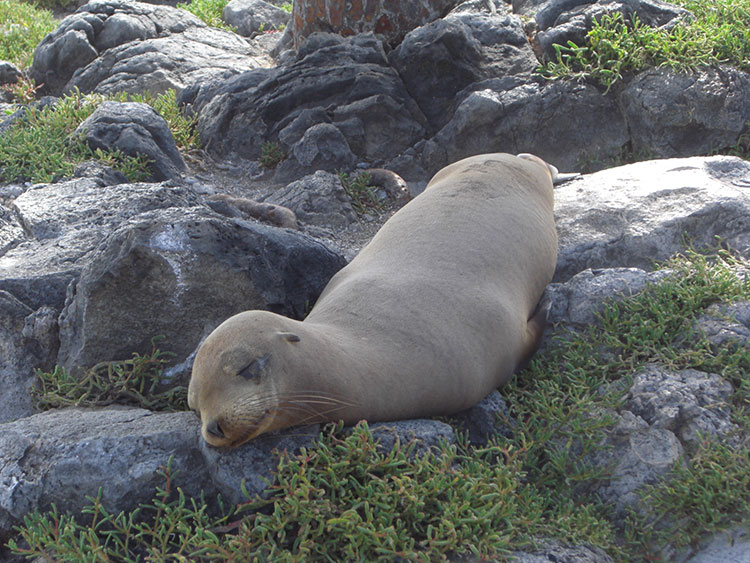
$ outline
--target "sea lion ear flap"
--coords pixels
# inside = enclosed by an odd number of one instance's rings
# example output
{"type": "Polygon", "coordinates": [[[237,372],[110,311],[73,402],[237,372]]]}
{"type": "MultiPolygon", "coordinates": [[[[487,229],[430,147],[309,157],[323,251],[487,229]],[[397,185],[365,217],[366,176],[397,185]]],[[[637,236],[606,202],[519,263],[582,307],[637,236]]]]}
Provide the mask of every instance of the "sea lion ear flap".
{"type": "Polygon", "coordinates": [[[277,334],[289,342],[300,342],[301,338],[297,335],[293,333],[289,332],[280,332],[277,334]]]}

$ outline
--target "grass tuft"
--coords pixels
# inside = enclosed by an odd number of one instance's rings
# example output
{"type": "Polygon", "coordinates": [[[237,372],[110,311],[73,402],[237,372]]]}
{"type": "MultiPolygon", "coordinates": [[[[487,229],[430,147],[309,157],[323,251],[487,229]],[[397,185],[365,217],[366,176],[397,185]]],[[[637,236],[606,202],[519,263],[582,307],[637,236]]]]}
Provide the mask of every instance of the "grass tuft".
{"type": "Polygon", "coordinates": [[[176,7],[187,10],[196,16],[209,26],[223,29],[228,31],[237,32],[236,28],[225,23],[222,17],[223,11],[230,0],[193,0],[188,3],[178,3],[176,7]]]}
{"type": "Polygon", "coordinates": [[[378,197],[376,192],[371,185],[371,175],[365,171],[352,176],[344,172],[339,172],[339,177],[346,193],[349,195],[352,201],[352,206],[356,213],[361,216],[369,212],[381,212],[385,207],[383,203],[378,197]]]}
{"type": "Polygon", "coordinates": [[[158,96],[148,94],[134,95],[122,93],[108,96],[97,94],[84,95],[77,91],[58,100],[55,104],[39,109],[31,107],[25,109],[25,117],[17,121],[3,136],[3,141],[0,145],[0,180],[5,181],[27,180],[40,183],[47,183],[71,174],[78,163],[92,159],[100,161],[121,171],[131,182],[142,181],[150,176],[147,157],[141,155],[134,157],[125,155],[117,150],[104,151],[91,149],[84,140],[72,138],[73,131],[104,101],[133,101],[148,103],[167,120],[178,147],[185,149],[197,147],[199,142],[195,126],[197,119],[183,117],[177,105],[175,92],[171,90],[158,96]]]}
{"type": "Polygon", "coordinates": [[[47,34],[54,30],[56,26],[52,13],[47,10],[38,8],[29,3],[13,0],[0,0],[0,60],[8,61],[22,68],[30,66],[35,48],[47,34]]]}

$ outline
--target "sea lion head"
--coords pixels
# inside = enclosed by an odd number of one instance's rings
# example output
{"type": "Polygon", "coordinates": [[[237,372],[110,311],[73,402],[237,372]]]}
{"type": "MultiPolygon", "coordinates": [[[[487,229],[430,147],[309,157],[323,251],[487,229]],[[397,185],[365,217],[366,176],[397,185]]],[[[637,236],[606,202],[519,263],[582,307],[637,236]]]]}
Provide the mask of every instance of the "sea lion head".
{"type": "Polygon", "coordinates": [[[237,446],[265,432],[297,423],[293,410],[284,406],[290,400],[289,377],[283,377],[284,373],[294,372],[294,359],[299,353],[300,336],[290,329],[302,323],[265,311],[247,311],[231,317],[214,330],[201,345],[196,355],[188,391],[188,404],[202,419],[202,435],[207,442],[218,447],[237,446]]]}

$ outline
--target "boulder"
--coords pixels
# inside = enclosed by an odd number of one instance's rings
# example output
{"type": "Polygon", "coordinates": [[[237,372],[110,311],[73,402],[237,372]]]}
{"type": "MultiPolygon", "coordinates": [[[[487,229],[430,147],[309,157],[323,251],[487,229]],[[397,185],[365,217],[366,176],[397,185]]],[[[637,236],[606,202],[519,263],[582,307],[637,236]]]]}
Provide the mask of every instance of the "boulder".
{"type": "Polygon", "coordinates": [[[250,309],[262,309],[301,319],[328,281],[345,263],[343,258],[316,240],[296,232],[241,219],[223,217],[204,207],[158,209],[124,220],[102,243],[83,269],[77,283],[71,287],[60,320],[61,341],[58,364],[75,371],[105,360],[130,357],[133,352],[149,353],[153,336],[166,336],[164,348],[176,353],[176,362],[184,361],[212,330],[231,315],[250,309]]]}
{"type": "Polygon", "coordinates": [[[260,0],[232,0],[223,8],[222,18],[227,24],[235,28],[241,36],[251,37],[262,31],[278,30],[287,25],[290,19],[290,14],[271,3],[260,0]]]}
{"type": "Polygon", "coordinates": [[[750,255],[750,163],[736,157],[717,156],[648,161],[602,171],[564,183],[555,190],[557,227],[560,243],[555,281],[565,281],[582,270],[617,266],[651,269],[655,260],[664,260],[684,249],[687,240],[697,248],[714,246],[718,238],[746,258],[750,255]]]}
{"type": "Polygon", "coordinates": [[[13,84],[17,82],[22,76],[20,69],[15,65],[9,62],[5,61],[0,61],[0,85],[13,84]]]}
{"type": "MultiPolygon", "coordinates": [[[[695,330],[700,334],[708,339],[714,350],[725,347],[744,349],[750,349],[750,301],[744,300],[727,304],[715,304],[709,307],[704,314],[696,320],[695,330]]],[[[750,279],[750,268],[741,274],[744,279],[750,279]]]]}
{"type": "Polygon", "coordinates": [[[77,515],[101,489],[101,502],[106,510],[116,513],[150,501],[157,487],[164,487],[165,481],[160,472],[171,461],[172,486],[181,488],[188,497],[199,497],[202,490],[212,509],[216,509],[216,496],[221,495],[224,503],[235,504],[244,501],[239,485],[243,478],[250,495],[261,493],[267,487],[262,478],[270,479],[279,461],[274,449],[293,452],[303,446],[309,447],[318,434],[316,426],[262,437],[233,450],[218,451],[205,445],[200,436],[200,422],[193,412],[155,413],[142,409],[113,406],[101,409],[72,408],[45,412],[10,423],[0,424],[0,518],[0,543],[5,543],[13,527],[22,524],[24,515],[34,510],[47,511],[54,503],[61,512],[69,511],[77,515]]]}
{"type": "Polygon", "coordinates": [[[468,156],[490,152],[504,152],[511,153],[532,152],[563,170],[597,169],[607,162],[619,157],[628,140],[626,124],[612,95],[602,95],[595,87],[567,81],[540,84],[521,80],[517,76],[477,82],[458,95],[454,114],[450,121],[420,148],[422,153],[421,165],[430,175],[447,165],[468,156]]]}
{"type": "Polygon", "coordinates": [[[450,121],[458,93],[472,84],[485,79],[521,75],[529,77],[538,64],[524,32],[520,19],[516,16],[491,16],[473,13],[463,14],[459,13],[431,23],[408,33],[401,44],[389,55],[390,62],[402,78],[408,91],[429,121],[434,132],[450,121]]]}
{"type": "Polygon", "coordinates": [[[304,177],[275,192],[269,197],[268,201],[291,208],[303,223],[323,227],[342,228],[354,223],[357,219],[356,213],[351,204],[351,198],[345,191],[338,175],[322,171],[318,171],[313,174],[304,177]]]}
{"type": "Polygon", "coordinates": [[[36,49],[30,75],[42,88],[43,92],[58,95],[76,88],[84,92],[145,92],[159,93],[169,89],[179,90],[196,80],[204,80],[228,70],[234,72],[268,66],[270,61],[265,54],[236,34],[207,26],[198,18],[185,10],[164,6],[120,0],[94,0],[63,20],[55,31],[46,36],[36,49]]]}
{"type": "Polygon", "coordinates": [[[117,150],[128,156],[144,156],[148,158],[153,180],[159,181],[179,177],[187,167],[177,147],[167,122],[153,109],[145,103],[127,102],[102,102],[90,116],[81,123],[73,134],[82,137],[92,149],[117,150]]]}
{"type": "Polygon", "coordinates": [[[623,89],[620,98],[630,134],[634,154],[660,158],[684,157],[699,154],[707,154],[736,146],[742,135],[750,132],[750,74],[730,67],[720,67],[681,72],[666,68],[658,68],[647,70],[637,75],[623,89]]]}
{"type": "Polygon", "coordinates": [[[223,85],[207,91],[195,90],[191,109],[199,114],[198,130],[207,150],[216,155],[254,160],[260,157],[262,145],[269,142],[277,143],[291,161],[280,165],[277,182],[291,181],[321,168],[330,171],[353,165],[355,157],[370,160],[391,158],[424,137],[426,120],[409,95],[397,73],[389,66],[382,44],[372,35],[361,35],[346,39],[332,34],[314,34],[300,49],[294,63],[262,73],[255,72],[231,78],[223,85]],[[401,135],[387,134],[394,131],[401,135]]]}
{"type": "Polygon", "coordinates": [[[291,25],[295,48],[301,45],[306,37],[316,32],[333,32],[346,36],[368,32],[372,32],[382,35],[392,45],[398,44],[409,31],[443,16],[459,2],[455,0],[358,0],[351,2],[340,0],[320,0],[316,2],[294,2],[291,25]]]}

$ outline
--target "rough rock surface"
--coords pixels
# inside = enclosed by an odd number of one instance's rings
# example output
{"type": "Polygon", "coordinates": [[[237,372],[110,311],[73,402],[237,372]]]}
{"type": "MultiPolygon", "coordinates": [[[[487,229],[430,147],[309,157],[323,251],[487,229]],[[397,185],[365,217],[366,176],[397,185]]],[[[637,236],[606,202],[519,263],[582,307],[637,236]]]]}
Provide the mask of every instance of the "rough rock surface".
{"type": "Polygon", "coordinates": [[[147,104],[131,102],[104,102],[85,120],[79,126],[73,134],[83,137],[92,149],[112,150],[116,149],[129,156],[143,155],[149,159],[153,179],[159,181],[179,177],[186,169],[185,163],[175,143],[167,122],[147,104]]]}
{"type": "Polygon", "coordinates": [[[335,174],[322,171],[318,171],[313,174],[291,183],[285,187],[273,193],[268,201],[290,208],[294,211],[300,221],[308,224],[338,228],[347,226],[356,221],[356,213],[351,204],[351,198],[345,191],[339,177],[335,174]]]}
{"type": "Polygon", "coordinates": [[[63,20],[57,29],[48,35],[36,49],[30,75],[39,84],[44,84],[43,92],[57,94],[77,87],[83,92],[162,92],[170,88],[178,91],[196,80],[206,80],[225,71],[234,72],[268,66],[271,62],[262,52],[235,34],[209,27],[186,10],[122,0],[94,0],[63,20]]]}
{"type": "Polygon", "coordinates": [[[287,25],[291,16],[285,11],[271,3],[260,0],[231,0],[223,9],[222,18],[227,24],[236,28],[238,33],[242,36],[251,37],[261,31],[277,30],[287,25]]]}
{"type": "Polygon", "coordinates": [[[103,507],[111,511],[129,510],[151,499],[155,488],[165,483],[159,472],[172,458],[171,471],[179,473],[174,483],[189,496],[198,497],[202,488],[210,503],[219,493],[227,503],[241,502],[243,498],[239,490],[239,481],[244,477],[250,494],[260,493],[266,487],[260,476],[269,478],[279,459],[270,452],[274,449],[293,451],[303,446],[309,446],[318,433],[314,427],[268,436],[229,451],[219,451],[206,447],[200,439],[200,420],[192,413],[154,413],[143,409],[120,407],[109,407],[102,409],[67,409],[51,411],[0,425],[0,542],[4,543],[12,527],[19,524],[25,514],[34,509],[49,510],[52,502],[62,511],[78,512],[101,487],[103,507]]]}
{"type": "Polygon", "coordinates": [[[695,74],[660,68],[645,71],[635,77],[623,90],[621,98],[632,141],[632,148],[635,153],[659,158],[682,157],[697,154],[706,154],[734,146],[750,120],[750,78],[748,74],[728,67],[707,69],[695,74]]]}
{"type": "Polygon", "coordinates": [[[697,247],[707,247],[715,244],[717,236],[745,257],[750,257],[750,164],[738,158],[718,156],[643,162],[602,171],[566,183],[555,190],[557,227],[560,244],[555,281],[562,281],[587,268],[595,269],[612,265],[650,269],[654,260],[663,260],[684,248],[685,237],[697,247]]]}
{"type": "MultiPolygon", "coordinates": [[[[696,327],[699,333],[706,337],[714,349],[723,347],[738,348],[750,348],[750,301],[739,301],[728,304],[715,304],[708,308],[705,314],[696,320],[696,327]]],[[[738,274],[745,280],[750,280],[750,269],[738,274]]]]}
{"type": "Polygon", "coordinates": [[[457,4],[457,0],[358,0],[351,2],[340,0],[318,0],[317,2],[301,3],[294,3],[291,25],[295,47],[299,46],[305,38],[315,32],[321,31],[339,33],[345,36],[366,32],[374,32],[385,36],[386,40],[393,44],[398,43],[406,33],[417,27],[441,17],[457,4]]]}
{"type": "Polygon", "coordinates": [[[6,61],[0,61],[0,85],[13,84],[17,82],[22,75],[21,72],[16,65],[6,61]]]}
{"type": "Polygon", "coordinates": [[[148,353],[151,339],[159,334],[166,337],[165,348],[177,354],[177,362],[187,358],[203,338],[229,316],[250,309],[263,309],[298,318],[303,316],[307,305],[315,301],[330,277],[346,263],[342,258],[322,244],[302,234],[240,219],[225,218],[203,207],[152,211],[123,222],[102,244],[82,272],[78,283],[70,289],[61,318],[61,343],[58,362],[70,370],[114,358],[128,358],[132,352],[148,353]]]}

